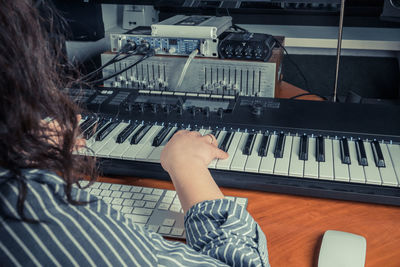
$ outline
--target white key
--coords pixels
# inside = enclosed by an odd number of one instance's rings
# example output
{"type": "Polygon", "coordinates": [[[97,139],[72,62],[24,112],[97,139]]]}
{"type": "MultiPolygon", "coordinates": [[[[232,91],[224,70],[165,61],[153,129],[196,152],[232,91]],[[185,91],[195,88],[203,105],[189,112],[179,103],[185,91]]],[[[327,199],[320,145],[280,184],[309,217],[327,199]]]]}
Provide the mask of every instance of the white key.
{"type": "Polygon", "coordinates": [[[285,141],[284,147],[283,156],[282,158],[276,158],[274,170],[274,174],[283,175],[288,175],[289,171],[289,167],[291,154],[291,149],[293,141],[293,136],[286,136],[285,141]]]}
{"type": "Polygon", "coordinates": [[[319,162],[319,178],[322,179],[330,180],[334,180],[333,162],[332,141],[331,139],[325,138],[324,140],[325,158],[325,162],[319,162]]]}
{"type": "Polygon", "coordinates": [[[229,157],[228,158],[223,160],[221,159],[218,160],[216,166],[217,169],[223,169],[227,170],[229,169],[231,164],[236,150],[240,141],[242,134],[242,132],[234,132],[233,135],[229,148],[228,148],[227,152],[229,155],[229,157]]]}
{"type": "Polygon", "coordinates": [[[230,168],[232,170],[240,171],[244,171],[245,164],[248,156],[243,154],[243,151],[246,144],[247,139],[249,135],[248,133],[243,133],[235,153],[233,157],[232,162],[230,168]]]}
{"type": "Polygon", "coordinates": [[[150,138],[153,137],[155,132],[158,131],[160,126],[152,126],[147,132],[141,139],[137,144],[132,144],[132,146],[129,142],[129,146],[128,148],[122,156],[122,159],[131,160],[135,160],[136,158],[136,156],[150,138]]]}
{"type": "MultiPolygon", "coordinates": [[[[218,136],[217,141],[218,144],[220,144],[225,136],[227,132],[226,131],[222,131],[222,129],[218,136]]],[[[218,159],[213,159],[215,160],[212,160],[208,166],[208,168],[216,168],[216,166],[218,159]]]]}
{"type": "Polygon", "coordinates": [[[383,156],[385,160],[385,167],[381,167],[379,168],[382,180],[382,184],[384,185],[391,186],[398,186],[398,182],[394,168],[390,157],[387,145],[382,143],[380,144],[383,156]]]}
{"type": "MultiPolygon", "coordinates": [[[[105,145],[102,150],[103,152],[106,148],[107,151],[111,150],[108,156],[108,157],[112,158],[121,159],[125,151],[129,148],[130,144],[130,140],[133,134],[138,130],[140,126],[139,126],[129,135],[123,143],[117,143],[116,140],[118,136],[117,134],[113,139],[114,139],[114,143],[113,144],[107,143],[106,146],[105,145]],[[111,147],[110,148],[110,149],[107,148],[111,147]]],[[[130,124],[128,123],[124,123],[124,127],[122,128],[120,132],[124,129],[130,124]]]]}
{"type": "Polygon", "coordinates": [[[300,137],[296,136],[294,137],[293,138],[293,142],[291,152],[290,164],[289,169],[289,176],[303,177],[304,161],[299,159],[300,145],[300,137]]]}
{"type": "Polygon", "coordinates": [[[263,134],[257,134],[254,142],[254,146],[252,151],[250,155],[248,156],[245,167],[245,171],[248,172],[258,172],[261,161],[262,158],[258,155],[258,149],[260,145],[262,140],[263,134]]]}
{"type": "Polygon", "coordinates": [[[350,182],[363,183],[365,183],[365,177],[364,170],[363,166],[359,164],[356,149],[356,142],[352,141],[348,141],[349,147],[349,152],[351,160],[351,164],[349,166],[349,170],[350,182]]]}
{"type": "Polygon", "coordinates": [[[382,183],[379,170],[378,167],[376,167],[372,150],[370,142],[368,142],[364,141],[364,145],[366,154],[368,161],[368,166],[364,166],[364,169],[366,181],[367,184],[374,184],[381,185],[382,183]]]}
{"type": "Polygon", "coordinates": [[[205,135],[205,133],[209,130],[204,129],[200,129],[199,132],[201,135],[205,135]]]}
{"type": "Polygon", "coordinates": [[[147,140],[143,142],[142,147],[135,157],[136,161],[137,160],[145,161],[149,156],[154,149],[156,147],[152,146],[152,143],[155,137],[163,128],[163,126],[153,126],[152,129],[148,130],[151,131],[154,127],[155,129],[151,135],[149,136],[147,140]]]}
{"type": "Polygon", "coordinates": [[[96,152],[96,156],[101,157],[109,157],[109,155],[118,143],[116,143],[117,138],[120,132],[129,124],[121,122],[109,135],[106,139],[106,142],[103,147],[96,152]]]}
{"type": "Polygon", "coordinates": [[[272,174],[274,169],[275,163],[274,151],[276,140],[277,142],[277,135],[270,135],[268,147],[267,155],[266,157],[262,157],[261,162],[259,168],[259,172],[262,173],[270,173],[272,174]]]}
{"type": "Polygon", "coordinates": [[[396,173],[396,175],[400,186],[400,145],[387,144],[388,148],[388,149],[393,166],[396,173]]]}
{"type": "Polygon", "coordinates": [[[96,141],[91,147],[91,148],[94,152],[96,156],[98,156],[98,152],[112,139],[113,139],[113,135],[117,133],[118,134],[119,132],[114,130],[118,129],[119,124],[101,141],[96,141]]]}
{"type": "Polygon", "coordinates": [[[304,178],[318,178],[318,163],[316,157],[316,138],[309,138],[309,139],[308,160],[305,161],[304,168],[304,178]]]}
{"type": "Polygon", "coordinates": [[[173,127],[171,131],[168,134],[160,145],[160,146],[154,148],[154,149],[150,154],[146,160],[146,161],[160,163],[161,152],[167,143],[169,139],[175,132],[177,128],[178,127],[173,127]]]}
{"type": "Polygon", "coordinates": [[[350,181],[349,174],[349,167],[347,164],[343,164],[341,160],[340,143],[339,139],[335,139],[331,142],[333,142],[333,155],[334,171],[335,181],[344,181],[348,182],[350,181]]]}

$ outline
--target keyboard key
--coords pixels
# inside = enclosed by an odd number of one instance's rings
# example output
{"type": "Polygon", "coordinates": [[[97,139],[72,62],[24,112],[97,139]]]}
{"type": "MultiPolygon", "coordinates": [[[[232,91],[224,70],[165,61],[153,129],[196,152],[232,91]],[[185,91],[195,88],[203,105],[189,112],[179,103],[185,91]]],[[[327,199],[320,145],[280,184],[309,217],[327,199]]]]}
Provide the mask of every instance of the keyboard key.
{"type": "Polygon", "coordinates": [[[151,215],[153,210],[151,209],[145,208],[135,207],[131,213],[133,214],[144,215],[149,216],[151,215]]]}
{"type": "Polygon", "coordinates": [[[341,145],[340,140],[335,139],[331,142],[333,142],[333,153],[334,173],[334,180],[340,181],[344,181],[348,182],[350,181],[348,164],[344,164],[342,161],[341,154],[341,145]]]}
{"type": "Polygon", "coordinates": [[[149,231],[157,232],[160,226],[156,225],[148,225],[147,228],[149,231]]]}
{"type": "Polygon", "coordinates": [[[300,145],[299,143],[300,148],[299,153],[299,159],[302,160],[308,160],[308,137],[305,133],[304,135],[300,137],[300,145]]]}
{"type": "Polygon", "coordinates": [[[286,138],[284,133],[282,131],[278,136],[278,138],[275,144],[274,155],[275,158],[283,158],[285,145],[285,140],[286,138]]]}
{"type": "Polygon", "coordinates": [[[173,226],[175,222],[175,219],[171,219],[168,218],[164,219],[164,220],[162,224],[164,226],[173,226]]]}
{"type": "Polygon", "coordinates": [[[351,164],[351,161],[349,151],[348,143],[347,138],[343,137],[344,138],[341,138],[339,142],[340,142],[340,150],[341,160],[343,164],[351,164]]]}
{"type": "Polygon", "coordinates": [[[167,226],[161,226],[158,231],[159,234],[169,234],[172,228],[167,226]]]}
{"type": "Polygon", "coordinates": [[[267,156],[268,148],[268,146],[270,142],[270,137],[269,133],[264,133],[262,137],[261,143],[258,150],[258,154],[260,157],[264,157],[267,156]]]}
{"type": "Polygon", "coordinates": [[[151,127],[152,129],[152,125],[142,125],[135,133],[132,137],[130,142],[131,146],[133,144],[138,144],[150,129],[151,127]]]}
{"type": "MultiPolygon", "coordinates": [[[[293,137],[294,136],[286,136],[286,138],[283,134],[283,137],[287,140],[282,142],[283,146],[280,148],[278,150],[282,151],[278,153],[276,148],[275,149],[274,154],[279,153],[278,154],[283,157],[277,157],[275,160],[274,173],[280,175],[288,175],[289,173],[290,155],[292,145],[293,137]]],[[[279,146],[281,145],[276,145],[279,146]]]]}
{"type": "Polygon", "coordinates": [[[254,142],[256,137],[256,134],[252,133],[253,134],[248,134],[247,137],[243,151],[242,151],[244,155],[250,155],[252,152],[254,146],[254,142]]]}
{"type": "Polygon", "coordinates": [[[147,208],[154,209],[157,203],[158,202],[153,202],[150,201],[146,202],[144,207],[147,208]]]}
{"type": "Polygon", "coordinates": [[[133,222],[137,223],[141,223],[146,224],[149,218],[149,216],[146,216],[134,214],[125,214],[125,217],[129,218],[133,220],[133,222]]]}
{"type": "Polygon", "coordinates": [[[176,227],[172,228],[171,232],[170,233],[171,235],[180,236],[183,234],[184,230],[183,228],[174,228],[176,227]]]}
{"type": "Polygon", "coordinates": [[[125,201],[123,201],[122,205],[124,206],[128,206],[132,207],[134,203],[134,200],[130,199],[125,199],[125,201]]]}
{"type": "Polygon", "coordinates": [[[326,143],[323,136],[318,136],[316,141],[316,157],[318,162],[325,162],[325,145],[326,143]]]}
{"type": "MultiPolygon", "coordinates": [[[[317,150],[320,149],[320,153],[323,146],[324,154],[324,161],[319,161],[319,177],[320,179],[329,180],[334,180],[333,161],[333,160],[332,139],[325,138],[321,139],[319,136],[317,139],[317,150]],[[319,142],[322,140],[323,141],[323,145],[319,142]]],[[[316,154],[318,155],[316,156],[320,155],[322,154],[316,154]]]]}
{"type": "Polygon", "coordinates": [[[376,166],[379,167],[385,167],[385,162],[380,145],[378,141],[376,140],[375,140],[371,142],[371,145],[376,166]]]}
{"type": "Polygon", "coordinates": [[[293,142],[291,152],[289,168],[289,176],[302,177],[303,177],[304,167],[304,163],[305,161],[301,159],[300,155],[301,151],[301,145],[302,147],[301,141],[303,137],[304,136],[300,137],[297,136],[293,137],[293,142]]]}
{"type": "Polygon", "coordinates": [[[170,206],[170,204],[168,203],[160,203],[158,207],[158,209],[164,210],[168,210],[170,206]]]}
{"type": "Polygon", "coordinates": [[[133,206],[136,207],[144,207],[144,206],[146,202],[142,200],[137,200],[135,201],[133,206]]]}
{"type": "Polygon", "coordinates": [[[123,206],[121,210],[122,213],[132,213],[130,212],[134,209],[132,207],[128,206],[123,206]]]}
{"type": "Polygon", "coordinates": [[[318,178],[319,165],[316,156],[316,148],[317,138],[309,138],[309,143],[308,158],[309,159],[304,162],[304,178],[318,178]]]}
{"type": "Polygon", "coordinates": [[[130,123],[132,124],[127,125],[125,129],[118,135],[116,142],[121,144],[121,143],[125,142],[125,141],[133,132],[137,127],[138,129],[139,124],[134,123],[130,123]]]}
{"type": "Polygon", "coordinates": [[[110,122],[100,130],[96,136],[96,141],[101,141],[105,138],[118,126],[120,122],[110,122]]]}
{"type": "Polygon", "coordinates": [[[158,195],[145,195],[143,199],[145,201],[158,201],[160,198],[160,196],[158,195]]]}
{"type": "Polygon", "coordinates": [[[358,158],[359,165],[363,166],[367,166],[368,164],[368,162],[365,150],[364,143],[363,141],[359,139],[355,142],[356,144],[357,160],[358,158]]]}

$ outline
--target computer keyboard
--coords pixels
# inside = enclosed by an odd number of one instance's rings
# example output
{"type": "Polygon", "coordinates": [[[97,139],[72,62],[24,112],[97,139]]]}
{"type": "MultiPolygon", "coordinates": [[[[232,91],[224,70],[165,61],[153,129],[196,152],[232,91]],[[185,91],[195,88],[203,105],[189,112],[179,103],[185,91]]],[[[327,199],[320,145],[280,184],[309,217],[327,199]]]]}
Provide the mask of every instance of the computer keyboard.
{"type": "MultiPolygon", "coordinates": [[[[94,182],[90,187],[84,190],[96,196],[112,206],[111,207],[123,213],[125,217],[131,218],[136,223],[142,225],[151,231],[156,232],[166,237],[171,237],[181,239],[186,239],[184,227],[184,214],[178,197],[176,191],[163,189],[145,187],[98,182],[94,182]]],[[[246,208],[248,203],[248,199],[239,197],[226,196],[225,198],[229,199],[246,208]]],[[[81,181],[81,186],[86,186],[89,181],[81,181]]]]}

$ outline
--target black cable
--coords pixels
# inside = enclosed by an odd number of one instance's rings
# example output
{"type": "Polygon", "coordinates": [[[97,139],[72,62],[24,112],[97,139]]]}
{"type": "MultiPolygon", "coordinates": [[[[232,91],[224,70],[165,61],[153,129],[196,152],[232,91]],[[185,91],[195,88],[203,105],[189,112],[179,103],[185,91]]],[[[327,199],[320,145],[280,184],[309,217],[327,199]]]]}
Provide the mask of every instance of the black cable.
{"type": "Polygon", "coordinates": [[[305,87],[305,91],[306,90],[310,92],[311,92],[310,88],[309,87],[308,82],[304,74],[300,68],[297,64],[297,63],[292,60],[290,56],[285,47],[281,44],[279,40],[278,40],[274,37],[273,37],[275,41],[278,45],[280,47],[284,50],[284,53],[286,53],[288,59],[295,67],[298,71],[300,75],[304,81],[306,89],[305,87]]]}
{"type": "Polygon", "coordinates": [[[109,79],[113,78],[126,71],[140,63],[155,54],[153,49],[151,49],[140,59],[134,63],[123,69],[104,78],[89,82],[90,85],[95,85],[105,81],[109,79]]]}
{"type": "Polygon", "coordinates": [[[327,98],[321,95],[314,93],[301,93],[303,94],[296,95],[292,97],[288,98],[290,99],[294,99],[304,96],[310,95],[314,95],[323,99],[324,100],[328,100],[327,98]]]}

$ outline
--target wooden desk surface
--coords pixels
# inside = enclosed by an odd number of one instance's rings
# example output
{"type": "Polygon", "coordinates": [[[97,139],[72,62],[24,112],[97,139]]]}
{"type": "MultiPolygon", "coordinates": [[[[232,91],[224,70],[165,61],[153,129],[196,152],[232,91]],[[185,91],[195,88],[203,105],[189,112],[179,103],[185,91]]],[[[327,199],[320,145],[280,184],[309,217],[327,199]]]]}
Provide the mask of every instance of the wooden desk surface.
{"type": "MultiPolygon", "coordinates": [[[[249,199],[248,210],[262,228],[267,237],[270,262],[272,266],[285,266],[306,267],[317,266],[318,255],[323,233],[327,230],[338,230],[363,235],[367,241],[367,248],[366,267],[380,266],[391,267],[400,266],[400,207],[389,206],[306,197],[228,188],[220,188],[225,195],[245,197],[249,199]]],[[[151,179],[135,178],[109,178],[101,177],[99,181],[168,189],[173,189],[172,182],[151,179]]],[[[282,81],[277,91],[277,97],[288,98],[292,96],[307,92],[282,81]]],[[[317,100],[322,100],[315,96],[305,96],[300,99],[317,100]]]]}

